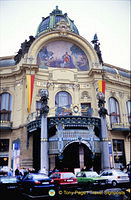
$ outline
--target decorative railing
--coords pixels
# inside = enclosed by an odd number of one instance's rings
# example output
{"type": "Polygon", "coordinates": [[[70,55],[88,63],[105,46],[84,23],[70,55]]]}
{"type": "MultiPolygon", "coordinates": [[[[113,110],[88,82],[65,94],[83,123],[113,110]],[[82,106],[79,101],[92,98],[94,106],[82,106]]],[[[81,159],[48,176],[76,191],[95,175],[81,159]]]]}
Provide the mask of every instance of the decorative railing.
{"type": "Polygon", "coordinates": [[[13,122],[7,121],[2,121],[4,120],[0,121],[0,128],[9,129],[13,128],[12,127],[13,122]]]}
{"type": "Polygon", "coordinates": [[[87,130],[83,130],[77,129],[79,130],[63,130],[63,138],[67,139],[68,138],[78,138],[79,136],[83,138],[87,138],[89,134],[89,131],[87,130]]]}
{"type": "MultiPolygon", "coordinates": [[[[50,115],[49,113],[49,117],[55,117],[70,116],[81,116],[90,117],[94,116],[92,115],[97,116],[96,111],[96,109],[94,112],[92,108],[81,105],[76,105],[70,104],[72,105],[62,106],[64,107],[59,107],[51,108],[50,111],[52,112],[53,109],[54,111],[54,115],[50,115]]],[[[34,120],[40,119],[40,110],[39,110],[35,112],[32,112],[29,116],[28,114],[27,120],[27,124],[31,122],[32,121],[36,121],[34,120]]]]}
{"type": "Polygon", "coordinates": [[[36,121],[34,120],[40,119],[40,111],[36,111],[38,112],[34,112],[29,115],[28,115],[27,119],[27,123],[28,123],[32,121],[36,121]]]}
{"type": "Polygon", "coordinates": [[[128,123],[112,123],[111,126],[112,130],[118,130],[119,129],[126,130],[130,129],[130,124],[128,123]]]}

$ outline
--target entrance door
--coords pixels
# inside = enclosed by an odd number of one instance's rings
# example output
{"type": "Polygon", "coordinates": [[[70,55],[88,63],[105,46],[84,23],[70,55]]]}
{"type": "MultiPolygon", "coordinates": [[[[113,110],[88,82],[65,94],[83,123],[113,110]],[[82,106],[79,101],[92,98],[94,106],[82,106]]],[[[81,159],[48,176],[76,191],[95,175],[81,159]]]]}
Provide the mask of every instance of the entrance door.
{"type": "Polygon", "coordinates": [[[92,153],[89,148],[86,145],[82,144],[77,143],[79,142],[75,142],[71,144],[66,147],[63,153],[63,157],[62,166],[64,170],[64,168],[67,169],[69,171],[70,171],[74,172],[74,168],[80,168],[84,166],[86,166],[87,170],[89,170],[91,168],[92,164],[92,153]]]}

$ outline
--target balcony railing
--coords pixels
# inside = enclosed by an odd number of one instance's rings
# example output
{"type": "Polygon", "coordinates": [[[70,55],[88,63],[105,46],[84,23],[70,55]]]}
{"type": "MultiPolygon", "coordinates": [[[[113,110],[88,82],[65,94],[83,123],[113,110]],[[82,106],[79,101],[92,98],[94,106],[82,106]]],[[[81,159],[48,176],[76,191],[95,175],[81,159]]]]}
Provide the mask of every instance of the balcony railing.
{"type": "MultiPolygon", "coordinates": [[[[50,111],[54,110],[54,115],[50,114],[52,115],[49,115],[49,117],[55,117],[60,116],[58,117],[67,116],[79,116],[92,117],[92,116],[96,117],[97,113],[96,115],[96,109],[94,112],[92,108],[88,107],[84,107],[79,105],[75,105],[71,104],[71,105],[60,107],[55,107],[51,109],[50,110],[50,111]]],[[[29,115],[28,114],[27,120],[27,124],[38,119],[40,119],[40,110],[39,110],[35,112],[34,112],[29,115]]]]}
{"type": "Polygon", "coordinates": [[[0,121],[0,129],[11,129],[12,127],[13,122],[7,121],[0,121]]]}
{"type": "Polygon", "coordinates": [[[126,131],[130,130],[130,124],[128,123],[112,123],[111,126],[112,130],[117,130],[115,131],[119,130],[126,131]]]}
{"type": "Polygon", "coordinates": [[[35,120],[40,119],[40,111],[36,111],[38,112],[34,112],[29,115],[28,115],[27,119],[27,123],[28,123],[35,120]]]}

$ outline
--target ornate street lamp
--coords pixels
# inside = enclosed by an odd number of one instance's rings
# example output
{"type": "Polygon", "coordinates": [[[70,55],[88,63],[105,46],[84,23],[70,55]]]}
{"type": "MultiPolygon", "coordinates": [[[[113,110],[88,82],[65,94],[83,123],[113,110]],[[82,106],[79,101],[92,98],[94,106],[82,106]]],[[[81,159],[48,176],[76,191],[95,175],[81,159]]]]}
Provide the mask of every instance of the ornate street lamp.
{"type": "Polygon", "coordinates": [[[100,108],[98,112],[100,116],[101,120],[101,138],[102,154],[102,169],[105,169],[110,168],[109,155],[109,148],[108,144],[107,131],[106,120],[107,110],[105,107],[105,96],[103,92],[98,92],[97,95],[98,103],[98,107],[100,108]]]}
{"type": "Polygon", "coordinates": [[[41,144],[41,148],[40,169],[46,168],[47,172],[49,170],[48,155],[48,141],[47,124],[47,115],[49,111],[49,108],[47,104],[48,104],[48,96],[49,98],[48,90],[44,89],[43,88],[40,92],[41,100],[40,98],[41,106],[40,112],[41,116],[41,142],[40,140],[41,144]]]}

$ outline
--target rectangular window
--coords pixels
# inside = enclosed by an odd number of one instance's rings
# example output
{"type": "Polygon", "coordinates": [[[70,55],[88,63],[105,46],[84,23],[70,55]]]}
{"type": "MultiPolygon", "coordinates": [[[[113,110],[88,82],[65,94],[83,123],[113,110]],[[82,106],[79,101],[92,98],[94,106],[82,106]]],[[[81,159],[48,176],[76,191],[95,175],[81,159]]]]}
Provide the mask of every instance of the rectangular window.
{"type": "Polygon", "coordinates": [[[40,111],[41,107],[41,102],[40,101],[36,101],[36,111],[40,111]]]}
{"type": "Polygon", "coordinates": [[[8,152],[9,150],[9,139],[0,139],[0,152],[8,152]]]}
{"type": "Polygon", "coordinates": [[[0,157],[0,166],[4,167],[2,166],[8,166],[8,157],[0,157]]]}
{"type": "Polygon", "coordinates": [[[129,101],[131,100],[127,101],[126,106],[127,106],[127,110],[128,122],[131,123],[131,101],[129,101]]]}
{"type": "Polygon", "coordinates": [[[91,107],[91,103],[81,103],[81,116],[92,116],[92,111],[93,111],[91,107]]]}
{"type": "Polygon", "coordinates": [[[113,139],[113,150],[114,158],[115,168],[120,168],[120,166],[125,166],[125,157],[124,144],[124,140],[121,140],[113,139]]]}

